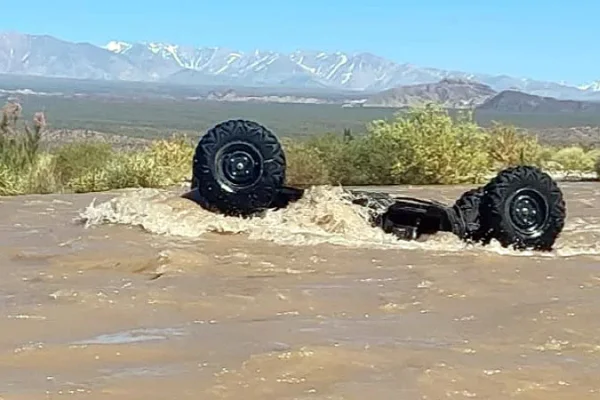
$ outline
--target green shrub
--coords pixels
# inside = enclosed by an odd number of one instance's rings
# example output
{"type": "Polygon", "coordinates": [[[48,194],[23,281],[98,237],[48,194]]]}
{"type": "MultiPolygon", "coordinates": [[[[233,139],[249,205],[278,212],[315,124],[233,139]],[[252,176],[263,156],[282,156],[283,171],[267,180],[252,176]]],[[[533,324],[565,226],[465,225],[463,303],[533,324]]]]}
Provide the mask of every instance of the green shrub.
{"type": "Polygon", "coordinates": [[[20,186],[19,175],[9,168],[9,166],[3,163],[0,163],[0,195],[15,195],[21,193],[20,186]]]}
{"type": "Polygon", "coordinates": [[[185,137],[174,137],[153,142],[147,150],[129,153],[115,151],[109,144],[98,142],[81,142],[68,144],[59,148],[54,155],[54,174],[63,189],[78,192],[91,192],[130,187],[164,187],[176,184],[190,178],[191,172],[191,163],[194,149],[185,137]]]}
{"type": "Polygon", "coordinates": [[[551,163],[553,162],[552,159],[554,155],[559,149],[552,146],[542,146],[540,156],[541,166],[545,168],[550,168],[551,163]]]}
{"type": "MultiPolygon", "coordinates": [[[[369,135],[364,140],[362,144],[362,150],[360,153],[360,159],[365,183],[372,185],[392,185],[399,182],[394,170],[393,157],[401,152],[402,145],[390,132],[386,130],[387,133],[377,134],[378,131],[371,126],[369,135]]],[[[378,121],[373,124],[379,124],[378,129],[383,127],[378,121]]]]}
{"type": "Polygon", "coordinates": [[[491,166],[487,150],[488,137],[473,121],[471,115],[459,116],[455,121],[445,110],[433,105],[428,105],[423,108],[411,110],[408,114],[398,115],[393,122],[375,121],[369,127],[369,135],[376,138],[375,142],[388,148],[387,157],[394,183],[405,184],[450,184],[482,182],[491,166]]]}
{"type": "Polygon", "coordinates": [[[21,193],[32,193],[47,194],[61,191],[62,187],[56,176],[54,168],[54,160],[51,154],[44,153],[40,153],[37,158],[36,162],[32,166],[28,172],[21,181],[21,193]]]}
{"type": "Polygon", "coordinates": [[[139,152],[127,153],[117,153],[108,145],[101,143],[81,143],[63,146],[56,155],[56,172],[65,188],[77,192],[86,192],[101,191],[131,187],[165,187],[180,183],[191,178],[191,165],[194,148],[183,138],[177,137],[155,141],[148,149],[139,152]]]}
{"type": "Polygon", "coordinates": [[[330,182],[328,167],[323,159],[321,154],[318,149],[304,142],[298,142],[287,140],[283,141],[286,157],[287,167],[286,172],[287,184],[303,187],[313,185],[329,184],[330,182]]]}
{"type": "Polygon", "coordinates": [[[590,158],[595,166],[596,162],[600,159],[600,149],[596,148],[591,148],[586,152],[586,156],[590,158]]]}
{"type": "Polygon", "coordinates": [[[493,122],[492,127],[487,131],[490,136],[489,145],[489,153],[493,163],[495,164],[495,169],[501,169],[518,165],[532,165],[542,167],[544,162],[548,160],[550,156],[539,143],[537,137],[526,133],[518,132],[517,128],[511,125],[506,125],[493,122]]]}
{"type": "Polygon", "coordinates": [[[141,157],[148,163],[152,163],[152,171],[148,171],[156,177],[160,177],[160,185],[165,186],[181,183],[182,181],[191,179],[191,171],[192,161],[195,149],[190,142],[185,136],[172,136],[171,138],[154,141],[149,148],[141,153],[141,157]]]}
{"type": "MultiPolygon", "coordinates": [[[[58,148],[54,156],[54,166],[56,177],[61,184],[68,188],[75,187],[79,187],[82,179],[87,181],[91,177],[99,175],[112,161],[116,155],[110,144],[99,142],[78,142],[66,144],[58,148]]],[[[96,187],[93,183],[91,187],[96,187]]]]}
{"type": "Polygon", "coordinates": [[[586,153],[584,149],[578,146],[573,146],[561,149],[554,154],[552,158],[559,168],[567,173],[581,172],[585,173],[594,171],[595,165],[594,152],[588,152],[586,153]]]}
{"type": "Polygon", "coordinates": [[[371,163],[376,154],[373,147],[370,147],[365,137],[353,138],[346,132],[342,135],[336,135],[331,133],[323,135],[315,136],[307,140],[306,144],[309,150],[317,153],[327,169],[328,183],[336,185],[362,185],[370,183],[371,171],[371,163]]]}
{"type": "Polygon", "coordinates": [[[327,170],[328,181],[332,184],[347,184],[348,180],[352,175],[354,165],[350,148],[350,142],[346,140],[343,137],[330,133],[322,135],[314,136],[307,140],[306,145],[310,152],[317,154],[322,161],[327,170]]]}
{"type": "Polygon", "coordinates": [[[19,130],[18,122],[21,115],[21,104],[8,102],[1,110],[0,123],[0,161],[4,166],[17,171],[23,171],[31,167],[35,162],[38,154],[42,131],[45,126],[45,118],[42,113],[36,113],[33,118],[34,126],[33,131],[28,124],[24,122],[22,131],[19,130]]]}
{"type": "MultiPolygon", "coordinates": [[[[22,129],[18,128],[22,109],[20,104],[10,102],[5,104],[1,110],[0,123],[0,195],[26,193],[31,190],[32,185],[30,184],[32,177],[41,177],[37,165],[40,155],[40,143],[43,130],[47,124],[43,113],[35,113],[33,117],[33,128],[24,122],[22,129]]],[[[50,184],[44,187],[49,188],[50,184]]]]}

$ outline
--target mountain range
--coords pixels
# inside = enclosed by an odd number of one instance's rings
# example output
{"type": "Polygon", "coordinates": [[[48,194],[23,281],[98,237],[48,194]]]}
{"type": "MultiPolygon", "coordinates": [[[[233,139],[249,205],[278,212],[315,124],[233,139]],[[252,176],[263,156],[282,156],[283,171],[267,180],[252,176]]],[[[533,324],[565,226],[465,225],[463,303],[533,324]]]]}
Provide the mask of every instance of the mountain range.
{"type": "Polygon", "coordinates": [[[575,100],[600,100],[600,81],[578,86],[525,78],[447,70],[418,66],[407,63],[399,63],[368,53],[353,53],[300,50],[287,54],[266,50],[243,52],[220,47],[195,47],[155,42],[133,43],[114,40],[103,46],[70,42],[46,35],[32,35],[16,32],[2,32],[0,36],[0,73],[5,74],[116,81],[139,81],[192,85],[223,85],[233,87],[262,87],[316,89],[328,91],[348,91],[374,93],[409,85],[432,84],[444,79],[478,82],[498,92],[508,90],[519,91],[533,95],[575,100]]]}

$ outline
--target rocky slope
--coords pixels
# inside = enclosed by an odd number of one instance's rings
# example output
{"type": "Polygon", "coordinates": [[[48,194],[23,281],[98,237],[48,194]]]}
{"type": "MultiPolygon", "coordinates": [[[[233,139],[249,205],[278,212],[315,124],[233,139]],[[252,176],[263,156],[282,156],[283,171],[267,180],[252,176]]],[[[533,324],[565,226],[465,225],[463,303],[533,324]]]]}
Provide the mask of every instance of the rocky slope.
{"type": "Polygon", "coordinates": [[[368,98],[363,106],[390,107],[404,107],[421,105],[422,103],[433,102],[439,104],[447,108],[472,108],[481,104],[486,100],[496,94],[496,91],[487,85],[463,80],[449,79],[444,79],[439,82],[415,85],[403,86],[384,91],[368,98]]]}

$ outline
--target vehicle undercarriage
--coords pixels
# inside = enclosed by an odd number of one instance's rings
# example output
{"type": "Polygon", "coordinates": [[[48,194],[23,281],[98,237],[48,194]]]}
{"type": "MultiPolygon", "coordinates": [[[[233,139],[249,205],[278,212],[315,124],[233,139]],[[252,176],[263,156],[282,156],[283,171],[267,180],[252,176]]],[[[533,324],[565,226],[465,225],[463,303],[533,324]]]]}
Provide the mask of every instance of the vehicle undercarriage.
{"type": "MultiPolygon", "coordinates": [[[[442,231],[452,233],[466,241],[486,244],[495,238],[502,246],[517,249],[551,250],[564,226],[566,215],[566,208],[562,192],[555,181],[546,173],[533,166],[515,166],[501,171],[485,185],[465,192],[451,206],[440,202],[406,197],[395,197],[382,193],[374,193],[363,191],[350,191],[354,203],[368,208],[372,224],[404,240],[413,240],[442,231]]],[[[253,121],[243,120],[229,120],[216,125],[201,138],[196,148],[192,166],[193,174],[191,191],[185,195],[210,211],[239,216],[251,216],[269,209],[283,208],[303,197],[304,189],[285,186],[286,159],[284,151],[277,137],[265,127],[253,121]]]]}

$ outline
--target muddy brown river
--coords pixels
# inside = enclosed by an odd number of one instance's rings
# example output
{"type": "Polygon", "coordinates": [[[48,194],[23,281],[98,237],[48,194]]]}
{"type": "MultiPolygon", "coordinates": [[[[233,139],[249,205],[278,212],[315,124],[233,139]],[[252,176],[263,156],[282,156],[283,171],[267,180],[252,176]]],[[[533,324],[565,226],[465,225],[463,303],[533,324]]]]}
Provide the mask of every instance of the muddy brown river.
{"type": "MultiPolygon", "coordinates": [[[[361,207],[350,205],[336,188],[315,188],[296,204],[254,220],[229,218],[209,213],[171,191],[131,190],[114,193],[0,198],[0,399],[144,399],[336,400],[541,399],[600,399],[600,185],[596,183],[561,183],[568,204],[568,223],[551,254],[505,250],[495,243],[485,247],[467,245],[445,233],[421,242],[400,242],[366,223],[361,207]]],[[[395,187],[392,192],[452,202],[466,187],[395,187]]]]}

